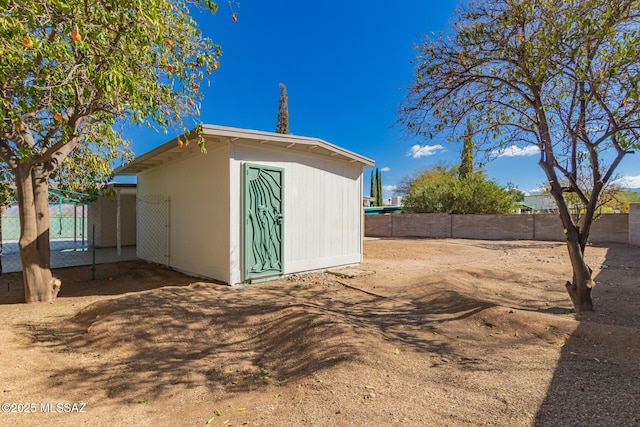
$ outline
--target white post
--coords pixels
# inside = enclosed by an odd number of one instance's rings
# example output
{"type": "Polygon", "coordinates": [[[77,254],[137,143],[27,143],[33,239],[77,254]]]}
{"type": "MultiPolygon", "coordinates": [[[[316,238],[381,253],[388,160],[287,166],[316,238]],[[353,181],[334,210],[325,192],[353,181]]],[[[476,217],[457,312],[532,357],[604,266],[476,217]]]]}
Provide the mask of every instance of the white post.
{"type": "Polygon", "coordinates": [[[166,241],[165,254],[166,266],[170,268],[170,200],[169,196],[166,196],[166,241]]]}
{"type": "Polygon", "coordinates": [[[116,229],[117,249],[117,256],[120,257],[121,255],[121,197],[120,188],[116,188],[117,210],[116,220],[116,224],[117,230],[116,229]]]}
{"type": "MultiPolygon", "coordinates": [[[[81,229],[82,249],[83,251],[85,247],[85,219],[86,213],[85,209],[87,204],[83,204],[82,207],[82,212],[81,229]]],[[[87,238],[87,248],[88,246],[88,236],[87,238]]]]}
{"type": "Polygon", "coordinates": [[[74,204],[74,221],[73,225],[74,231],[74,247],[73,245],[74,251],[77,251],[77,245],[76,247],[77,241],[77,206],[78,205],[74,204]]]}

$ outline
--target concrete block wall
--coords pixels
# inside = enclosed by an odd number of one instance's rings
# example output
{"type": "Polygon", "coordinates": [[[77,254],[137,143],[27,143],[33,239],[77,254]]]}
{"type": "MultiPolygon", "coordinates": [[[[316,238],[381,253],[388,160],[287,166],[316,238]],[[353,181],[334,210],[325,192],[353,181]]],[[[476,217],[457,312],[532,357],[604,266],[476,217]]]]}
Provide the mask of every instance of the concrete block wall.
{"type": "MultiPolygon", "coordinates": [[[[416,237],[439,238],[459,238],[487,240],[520,240],[565,241],[562,224],[557,214],[517,215],[460,215],[438,214],[388,214],[384,215],[365,215],[365,237],[416,237]]],[[[593,243],[619,243],[626,244],[634,241],[640,246],[640,203],[634,209],[632,214],[615,214],[603,215],[593,223],[589,241],[593,243]]]]}
{"type": "MultiPolygon", "coordinates": [[[[604,214],[594,221],[591,228],[589,238],[589,243],[616,243],[627,244],[629,240],[629,218],[628,214],[604,214]]],[[[550,241],[565,241],[563,226],[558,215],[552,214],[535,214],[535,218],[534,235],[531,240],[550,241]]]]}
{"type": "Polygon", "coordinates": [[[629,243],[631,245],[640,246],[640,204],[631,204],[630,206],[629,221],[628,220],[629,243]]]}
{"type": "Polygon", "coordinates": [[[601,216],[593,222],[589,238],[589,242],[594,243],[618,243],[627,244],[629,241],[629,214],[610,214],[601,216]]]}
{"type": "Polygon", "coordinates": [[[564,241],[565,239],[562,223],[558,215],[554,214],[534,214],[534,226],[532,240],[547,241],[564,241]]]}
{"type": "Polygon", "coordinates": [[[501,240],[522,239],[529,240],[533,238],[533,215],[451,215],[452,231],[451,237],[456,238],[461,238],[487,240],[501,240]]]}
{"type": "Polygon", "coordinates": [[[428,222],[421,219],[424,214],[397,214],[393,215],[386,215],[392,218],[391,227],[391,232],[393,237],[420,237],[443,238],[447,238],[451,237],[451,215],[445,214],[429,214],[428,222]]]}
{"type": "Polygon", "coordinates": [[[392,215],[365,215],[365,237],[383,237],[388,238],[393,237],[392,230],[392,215]]]}

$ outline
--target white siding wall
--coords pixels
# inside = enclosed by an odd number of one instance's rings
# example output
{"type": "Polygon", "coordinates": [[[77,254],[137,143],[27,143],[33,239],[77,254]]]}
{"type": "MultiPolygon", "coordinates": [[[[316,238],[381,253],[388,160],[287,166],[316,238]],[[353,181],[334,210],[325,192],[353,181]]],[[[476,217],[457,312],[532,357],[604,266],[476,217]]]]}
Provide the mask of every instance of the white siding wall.
{"type": "MultiPolygon", "coordinates": [[[[87,216],[87,220],[89,233],[91,233],[94,223],[96,226],[95,243],[97,247],[115,247],[117,244],[117,201],[116,194],[108,197],[101,197],[88,205],[87,216]]],[[[121,210],[120,214],[121,220],[121,246],[136,245],[136,196],[134,190],[121,190],[121,210]]],[[[89,239],[93,239],[92,235],[89,239]]]]}
{"type": "Polygon", "coordinates": [[[233,143],[230,151],[231,217],[231,283],[241,282],[243,244],[242,215],[242,163],[248,162],[285,168],[284,246],[284,266],[286,274],[358,263],[362,260],[362,234],[361,230],[362,212],[362,169],[360,165],[285,149],[262,148],[252,145],[233,143]]]}
{"type": "MultiPolygon", "coordinates": [[[[223,146],[215,149],[209,149],[208,154],[196,153],[166,164],[151,169],[138,175],[138,200],[150,195],[169,196],[170,204],[169,265],[185,272],[212,278],[230,283],[229,268],[229,211],[229,146],[223,146]]],[[[144,209],[138,209],[139,223],[144,221],[144,209]]],[[[138,236],[138,246],[148,244],[142,236],[138,236]]],[[[145,253],[139,246],[138,253],[145,253]]]]}

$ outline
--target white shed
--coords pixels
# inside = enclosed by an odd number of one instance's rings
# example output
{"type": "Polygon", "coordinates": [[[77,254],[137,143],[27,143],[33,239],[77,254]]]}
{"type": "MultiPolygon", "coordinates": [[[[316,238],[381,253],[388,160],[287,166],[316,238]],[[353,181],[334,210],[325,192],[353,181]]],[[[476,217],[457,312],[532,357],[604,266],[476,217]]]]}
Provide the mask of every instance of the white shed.
{"type": "Polygon", "coordinates": [[[135,184],[112,183],[107,186],[113,189],[113,193],[100,197],[88,204],[87,215],[87,222],[90,232],[96,231],[91,237],[90,242],[99,248],[116,247],[119,252],[122,246],[131,246],[136,245],[136,188],[135,184]]]}
{"type": "Polygon", "coordinates": [[[318,139],[291,135],[208,125],[202,125],[208,153],[203,154],[193,139],[189,145],[179,146],[176,138],[138,157],[131,163],[116,170],[116,175],[137,175],[137,253],[139,258],[163,264],[187,273],[235,284],[288,274],[357,264],[362,261],[363,216],[362,211],[363,168],[374,165],[372,160],[318,139]]]}

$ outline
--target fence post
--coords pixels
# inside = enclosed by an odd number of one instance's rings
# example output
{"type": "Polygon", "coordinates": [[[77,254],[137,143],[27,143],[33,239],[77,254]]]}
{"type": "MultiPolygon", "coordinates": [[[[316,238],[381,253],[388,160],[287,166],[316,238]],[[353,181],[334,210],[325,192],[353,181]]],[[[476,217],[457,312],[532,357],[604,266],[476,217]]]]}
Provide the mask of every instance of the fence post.
{"type": "Polygon", "coordinates": [[[120,188],[116,188],[116,236],[117,256],[120,257],[121,255],[121,199],[120,188]]]}
{"type": "MultiPolygon", "coordinates": [[[[82,215],[81,226],[82,228],[81,233],[82,245],[82,249],[84,252],[85,244],[85,226],[86,208],[86,204],[82,204],[82,215]]],[[[95,230],[95,229],[93,232],[95,237],[95,230]]],[[[87,240],[87,247],[88,245],[88,238],[87,240]]],[[[95,242],[95,238],[94,236],[94,242],[95,242]]],[[[95,224],[94,225],[94,229],[95,228],[95,224]]]]}
{"type": "Polygon", "coordinates": [[[92,271],[92,280],[95,280],[96,264],[96,255],[95,236],[95,224],[94,222],[92,230],[93,252],[93,259],[91,271],[92,271]]]}
{"type": "Polygon", "coordinates": [[[166,196],[166,241],[165,252],[166,266],[170,268],[170,211],[170,200],[169,196],[166,196]]]}

